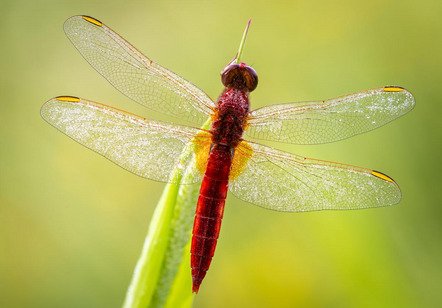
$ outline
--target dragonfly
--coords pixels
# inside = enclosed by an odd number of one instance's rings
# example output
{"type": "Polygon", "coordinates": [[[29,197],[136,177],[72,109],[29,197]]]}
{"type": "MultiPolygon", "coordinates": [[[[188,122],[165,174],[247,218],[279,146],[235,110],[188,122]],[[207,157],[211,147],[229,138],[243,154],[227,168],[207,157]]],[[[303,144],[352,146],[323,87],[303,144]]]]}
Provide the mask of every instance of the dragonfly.
{"type": "MultiPolygon", "coordinates": [[[[186,121],[189,125],[147,119],[116,108],[74,96],[61,96],[50,99],[41,107],[41,115],[50,124],[79,143],[93,150],[134,174],[153,180],[176,184],[192,184],[202,181],[196,208],[191,247],[192,291],[197,293],[214,255],[223,215],[227,191],[244,201],[272,210],[290,212],[359,209],[394,205],[401,200],[401,190],[392,178],[378,171],[349,165],[304,157],[244,139],[244,135],[257,139],[296,144],[317,144],[338,141],[378,128],[407,113],[414,107],[415,101],[411,93],[400,86],[386,86],[324,100],[269,105],[250,111],[249,95],[258,85],[258,75],[253,68],[239,61],[239,54],[220,72],[224,89],[216,101],[192,83],[148,58],[110,28],[95,18],[81,15],[69,18],[63,26],[67,36],[87,61],[118,90],[137,103],[166,115],[186,121]],[[191,176],[184,176],[188,163],[195,163],[191,176]],[[193,160],[185,159],[181,153],[192,153],[193,160]],[[211,123],[209,129],[200,128],[208,119],[211,123]]],[[[244,43],[250,25],[249,21],[240,46],[244,43]]]]}

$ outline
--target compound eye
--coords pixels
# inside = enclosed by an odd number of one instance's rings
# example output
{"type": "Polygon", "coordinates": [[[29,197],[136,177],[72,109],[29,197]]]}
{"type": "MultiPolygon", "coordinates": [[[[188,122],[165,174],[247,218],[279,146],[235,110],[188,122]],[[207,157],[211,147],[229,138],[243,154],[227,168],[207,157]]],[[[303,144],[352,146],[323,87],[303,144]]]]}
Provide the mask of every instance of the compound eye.
{"type": "Polygon", "coordinates": [[[237,73],[237,66],[236,64],[232,64],[225,67],[221,73],[221,79],[224,86],[228,88],[230,87],[234,78],[234,77],[237,73]]]}
{"type": "Polygon", "coordinates": [[[248,66],[243,63],[239,64],[232,64],[227,66],[221,73],[221,77],[223,85],[228,88],[232,88],[244,91],[251,92],[257,87],[258,79],[256,71],[252,68],[248,66]]]}
{"type": "Polygon", "coordinates": [[[257,86],[258,82],[258,77],[256,71],[252,68],[248,66],[246,66],[245,69],[243,76],[246,86],[249,92],[253,91],[257,86]]]}

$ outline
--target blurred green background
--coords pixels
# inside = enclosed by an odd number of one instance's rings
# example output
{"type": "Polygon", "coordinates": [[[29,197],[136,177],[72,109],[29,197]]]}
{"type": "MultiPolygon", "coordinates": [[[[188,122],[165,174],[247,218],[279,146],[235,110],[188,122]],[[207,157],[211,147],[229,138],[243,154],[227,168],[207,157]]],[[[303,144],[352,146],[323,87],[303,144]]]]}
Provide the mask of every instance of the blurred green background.
{"type": "Polygon", "coordinates": [[[277,146],[301,155],[376,169],[393,177],[403,189],[403,200],[397,206],[369,210],[294,214],[269,211],[247,204],[229,195],[215,259],[195,301],[194,307],[442,307],[442,264],[441,148],[442,8],[440,0],[399,1],[235,1],[61,1],[1,0],[1,72],[0,247],[0,307],[120,307],[122,303],[154,209],[164,185],[137,177],[71,140],[44,122],[39,115],[41,105],[55,95],[73,95],[112,105],[147,117],[162,118],[124,97],[88,65],[64,35],[62,28],[64,20],[75,14],[88,14],[104,22],[154,60],[190,80],[216,99],[222,88],[218,74],[236,51],[246,22],[251,16],[252,22],[243,60],[257,69],[261,83],[252,96],[252,108],[277,103],[329,98],[361,90],[393,84],[405,87],[416,96],[416,108],[406,116],[378,130],[333,144],[313,146],[277,146]]]}

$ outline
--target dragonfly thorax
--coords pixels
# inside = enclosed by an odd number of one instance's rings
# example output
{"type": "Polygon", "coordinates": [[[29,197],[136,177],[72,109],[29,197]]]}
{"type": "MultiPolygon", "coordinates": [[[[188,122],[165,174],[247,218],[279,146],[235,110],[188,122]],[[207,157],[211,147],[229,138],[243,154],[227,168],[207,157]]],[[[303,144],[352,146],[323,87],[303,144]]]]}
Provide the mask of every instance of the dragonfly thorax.
{"type": "Polygon", "coordinates": [[[230,147],[235,147],[240,141],[245,128],[250,107],[249,105],[248,92],[231,88],[226,88],[217,101],[217,108],[213,116],[211,125],[212,139],[213,143],[226,145],[230,147]]]}
{"type": "Polygon", "coordinates": [[[223,85],[228,88],[231,88],[243,91],[250,92],[254,90],[257,86],[258,82],[258,77],[256,71],[252,68],[244,63],[238,64],[231,64],[227,65],[221,73],[221,77],[223,85]]]}

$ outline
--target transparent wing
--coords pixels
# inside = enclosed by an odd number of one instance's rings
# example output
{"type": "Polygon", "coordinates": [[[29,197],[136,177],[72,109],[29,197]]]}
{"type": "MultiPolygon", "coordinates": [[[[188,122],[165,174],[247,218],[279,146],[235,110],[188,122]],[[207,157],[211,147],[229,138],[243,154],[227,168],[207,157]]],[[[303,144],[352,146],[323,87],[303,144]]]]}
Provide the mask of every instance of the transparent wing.
{"type": "Polygon", "coordinates": [[[88,62],[117,89],[133,100],[153,110],[199,124],[203,124],[214,108],[214,103],[204,92],[190,82],[149,59],[116,33],[104,24],[97,20],[86,16],[73,16],[64,22],[64,29],[68,37],[74,45],[88,62]]]}
{"type": "MultiPolygon", "coordinates": [[[[76,97],[58,97],[50,100],[41,107],[41,115],[47,122],[76,141],[102,155],[123,168],[139,176],[162,182],[186,184],[197,182],[201,179],[201,173],[195,169],[190,177],[187,170],[185,180],[178,179],[190,163],[195,163],[194,154],[187,157],[183,154],[194,150],[195,144],[190,142],[200,129],[158,121],[148,121],[144,118],[104,105],[76,97]]],[[[210,137],[209,133],[200,134],[200,138],[210,137]]]]}
{"type": "Polygon", "coordinates": [[[251,112],[249,118],[247,135],[256,138],[296,144],[315,144],[331,142],[343,139],[372,130],[386,124],[410,111],[414,107],[415,101],[413,95],[408,91],[400,87],[390,86],[356,93],[323,101],[277,104],[260,108],[251,112]]]}
{"type": "Polygon", "coordinates": [[[247,164],[238,176],[231,181],[229,188],[234,195],[243,200],[268,209],[291,212],[300,212],[322,210],[355,209],[386,206],[398,203],[401,198],[401,193],[397,184],[389,177],[379,172],[362,168],[336,163],[306,158],[255,143],[242,141],[235,151],[235,156],[239,153],[247,160],[247,164]]]}

